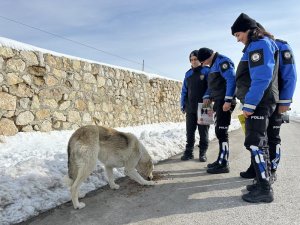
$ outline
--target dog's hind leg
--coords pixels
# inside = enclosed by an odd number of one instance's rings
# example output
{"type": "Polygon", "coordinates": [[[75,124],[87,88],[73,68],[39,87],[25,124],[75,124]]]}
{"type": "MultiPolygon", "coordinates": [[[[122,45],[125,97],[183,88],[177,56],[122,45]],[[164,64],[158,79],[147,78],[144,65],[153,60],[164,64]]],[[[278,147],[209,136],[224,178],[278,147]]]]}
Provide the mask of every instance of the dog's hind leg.
{"type": "Polygon", "coordinates": [[[113,168],[109,166],[105,166],[106,174],[107,174],[108,182],[110,186],[111,189],[119,189],[119,185],[116,184],[114,180],[113,169],[113,168]]]}
{"type": "Polygon", "coordinates": [[[70,192],[71,190],[71,196],[74,209],[80,209],[85,207],[85,204],[83,202],[79,202],[79,188],[81,184],[84,180],[85,178],[83,168],[79,168],[76,179],[71,187],[70,192]]]}
{"type": "Polygon", "coordinates": [[[154,181],[148,181],[143,178],[136,170],[135,168],[131,169],[126,169],[125,167],[125,172],[129,177],[137,182],[142,185],[153,185],[155,184],[154,181]]]}
{"type": "Polygon", "coordinates": [[[85,207],[85,203],[81,202],[79,202],[79,189],[81,184],[91,173],[95,167],[96,163],[96,158],[94,158],[93,161],[91,161],[86,164],[83,165],[85,166],[79,166],[77,175],[76,179],[72,185],[71,188],[71,195],[74,208],[75,209],[81,209],[85,207]]]}

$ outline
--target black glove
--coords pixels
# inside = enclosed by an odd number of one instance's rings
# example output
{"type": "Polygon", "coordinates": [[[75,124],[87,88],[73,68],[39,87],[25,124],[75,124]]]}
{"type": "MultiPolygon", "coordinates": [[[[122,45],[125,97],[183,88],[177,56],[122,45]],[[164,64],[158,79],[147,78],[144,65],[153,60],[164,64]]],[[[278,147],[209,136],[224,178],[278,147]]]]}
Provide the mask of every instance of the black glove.
{"type": "Polygon", "coordinates": [[[282,116],[282,122],[285,123],[289,123],[289,115],[287,113],[283,113],[282,116]]]}

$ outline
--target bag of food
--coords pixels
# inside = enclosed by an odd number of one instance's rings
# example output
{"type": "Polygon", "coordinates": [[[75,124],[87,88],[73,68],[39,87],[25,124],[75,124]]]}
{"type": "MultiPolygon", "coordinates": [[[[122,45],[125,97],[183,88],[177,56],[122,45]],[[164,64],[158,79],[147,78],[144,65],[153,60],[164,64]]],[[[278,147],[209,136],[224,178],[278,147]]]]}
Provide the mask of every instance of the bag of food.
{"type": "Polygon", "coordinates": [[[214,124],[214,112],[211,104],[207,105],[206,105],[202,103],[198,103],[197,118],[197,123],[200,125],[207,125],[214,124]]]}

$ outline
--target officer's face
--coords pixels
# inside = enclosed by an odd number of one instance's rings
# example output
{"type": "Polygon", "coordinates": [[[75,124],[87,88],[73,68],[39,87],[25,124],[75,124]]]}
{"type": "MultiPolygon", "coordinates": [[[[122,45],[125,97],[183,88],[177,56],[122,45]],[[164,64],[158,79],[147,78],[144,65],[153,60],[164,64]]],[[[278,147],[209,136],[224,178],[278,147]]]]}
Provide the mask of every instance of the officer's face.
{"type": "Polygon", "coordinates": [[[240,42],[242,42],[245,46],[248,41],[248,32],[250,31],[245,31],[247,32],[238,32],[234,33],[234,35],[239,43],[240,42]]]}
{"type": "Polygon", "coordinates": [[[190,59],[191,64],[192,68],[196,68],[196,67],[200,66],[200,63],[197,57],[195,56],[191,56],[190,59]]]}

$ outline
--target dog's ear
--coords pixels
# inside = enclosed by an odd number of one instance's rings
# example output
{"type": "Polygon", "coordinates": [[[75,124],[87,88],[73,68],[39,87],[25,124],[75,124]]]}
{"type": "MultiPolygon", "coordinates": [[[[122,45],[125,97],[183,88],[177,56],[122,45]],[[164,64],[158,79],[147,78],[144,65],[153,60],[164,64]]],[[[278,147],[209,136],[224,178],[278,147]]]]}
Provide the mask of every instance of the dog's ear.
{"type": "Polygon", "coordinates": [[[152,173],[153,167],[153,166],[152,162],[148,161],[144,162],[146,161],[139,160],[138,164],[137,164],[136,168],[139,174],[143,176],[145,178],[150,177],[148,176],[152,173]]]}
{"type": "Polygon", "coordinates": [[[136,167],[137,170],[140,174],[144,174],[144,169],[146,167],[142,164],[144,164],[140,158],[136,167]]]}

